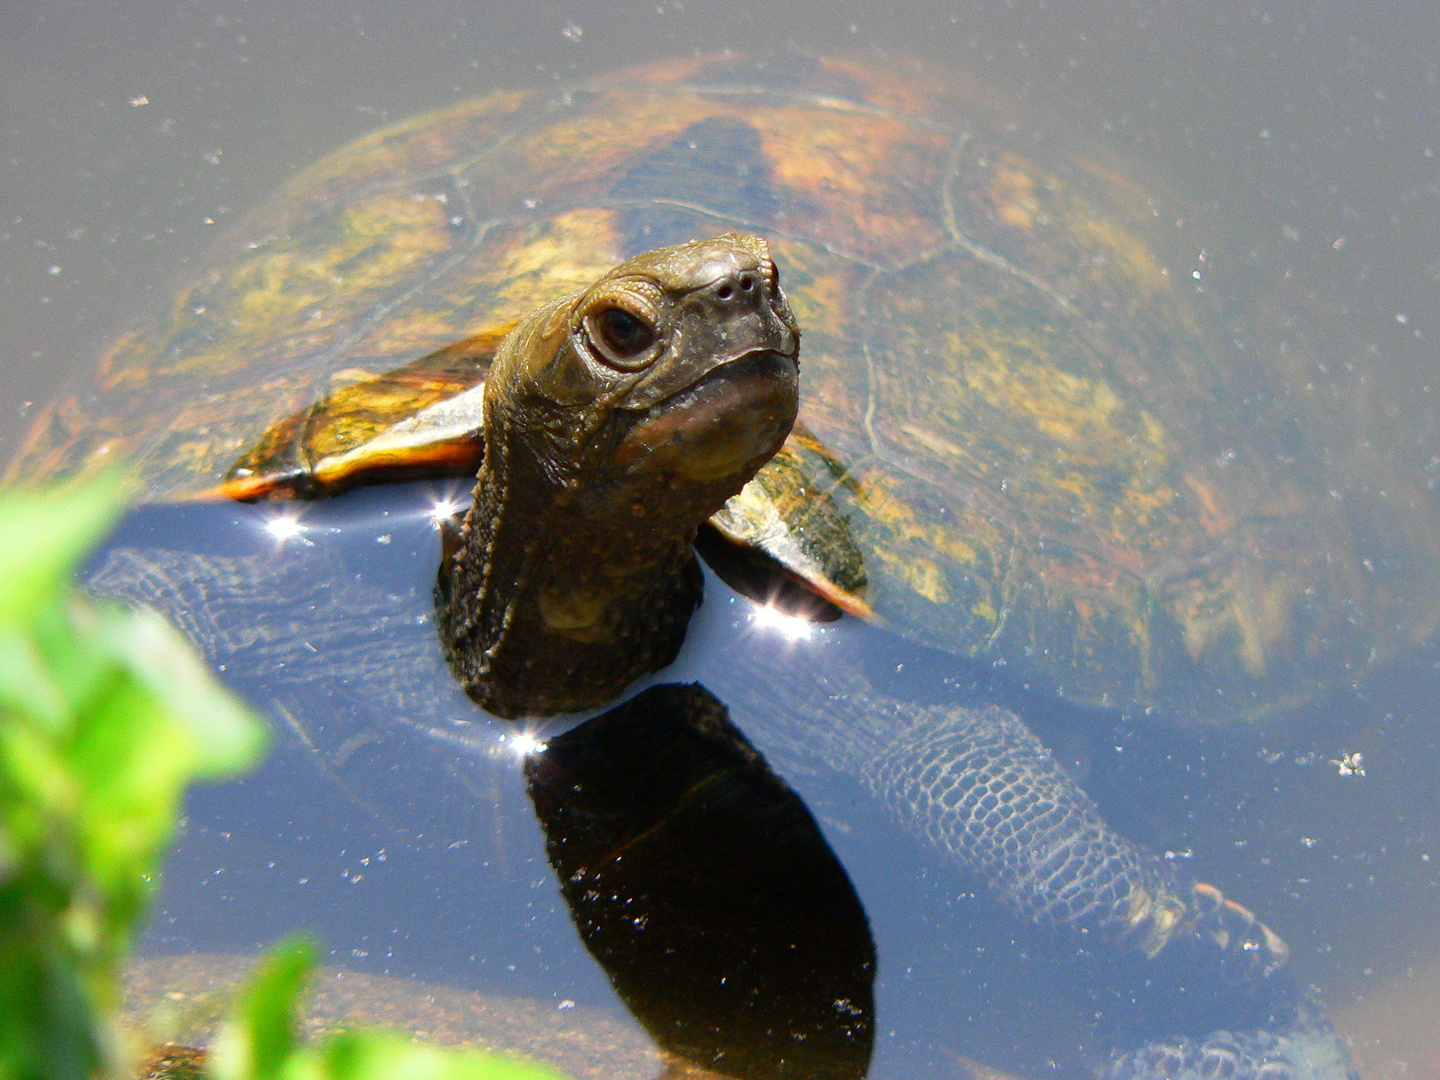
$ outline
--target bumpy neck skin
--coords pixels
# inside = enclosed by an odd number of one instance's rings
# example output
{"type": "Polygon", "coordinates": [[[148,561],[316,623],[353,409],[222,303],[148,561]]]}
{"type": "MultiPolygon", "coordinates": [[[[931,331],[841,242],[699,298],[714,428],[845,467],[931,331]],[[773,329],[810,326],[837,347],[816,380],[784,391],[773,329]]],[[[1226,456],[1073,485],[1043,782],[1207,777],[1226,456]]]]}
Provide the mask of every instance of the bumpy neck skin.
{"type": "Polygon", "coordinates": [[[701,576],[690,546],[700,506],[659,528],[650,514],[639,515],[629,508],[651,502],[657,494],[624,476],[588,477],[583,486],[570,488],[534,468],[534,462],[487,460],[476,485],[474,503],[458,532],[442,578],[441,630],[451,664],[473,699],[499,716],[542,715],[585,708],[611,700],[637,677],[669,664],[682,644],[688,620],[701,599],[701,576]]]}
{"type": "Polygon", "coordinates": [[[470,695],[489,712],[508,717],[582,710],[607,703],[637,678],[673,660],[701,594],[701,574],[690,546],[698,526],[746,483],[783,442],[796,415],[798,333],[761,241],[748,237],[725,237],[650,253],[620,266],[583,294],[562,298],[521,323],[499,352],[485,390],[485,458],[464,523],[448,532],[437,594],[437,624],[449,664],[470,695]],[[642,324],[616,323],[616,308],[642,324]]]}

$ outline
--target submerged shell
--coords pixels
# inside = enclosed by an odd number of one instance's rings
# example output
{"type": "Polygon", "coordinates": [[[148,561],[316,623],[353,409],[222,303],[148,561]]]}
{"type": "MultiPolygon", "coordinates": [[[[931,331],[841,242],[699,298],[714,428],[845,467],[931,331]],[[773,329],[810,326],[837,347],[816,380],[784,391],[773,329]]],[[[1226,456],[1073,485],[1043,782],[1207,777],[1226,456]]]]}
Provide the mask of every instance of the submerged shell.
{"type": "Polygon", "coordinates": [[[297,177],[243,223],[169,308],[142,321],[104,355],[94,387],[51,406],[35,425],[10,475],[56,474],[119,458],[133,461],[156,498],[208,489],[276,423],[352,385],[375,415],[332,425],[340,446],[483,375],[484,363],[394,392],[382,409],[366,381],[458,340],[498,328],[643,249],[736,228],[766,236],[804,333],[801,426],[783,454],[732,504],[720,525],[807,576],[823,575],[898,629],[940,649],[1006,664],[1014,675],[1086,701],[1224,717],[1260,712],[1359,673],[1432,629],[1437,613],[1436,509],[1424,492],[1380,506],[1332,496],[1331,470],[1364,420],[1303,392],[1303,349],[1266,332],[1262,312],[1216,312],[1178,269],[1193,262],[1172,226],[1187,208],[1102,161],[1013,136],[979,95],[850,63],[788,58],[770,63],[696,58],[621,73],[555,99],[500,93],[397,125],[339,150],[297,177]],[[1242,354],[1226,335],[1244,321],[1258,346],[1242,354]]]}

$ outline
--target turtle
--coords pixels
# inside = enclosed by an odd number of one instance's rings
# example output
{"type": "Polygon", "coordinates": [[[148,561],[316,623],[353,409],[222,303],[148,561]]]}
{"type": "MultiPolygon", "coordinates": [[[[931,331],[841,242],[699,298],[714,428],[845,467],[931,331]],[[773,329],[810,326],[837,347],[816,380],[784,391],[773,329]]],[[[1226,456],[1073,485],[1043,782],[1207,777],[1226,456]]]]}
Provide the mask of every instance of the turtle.
{"type": "Polygon", "coordinates": [[[1324,382],[1297,329],[1261,310],[1212,311],[1184,270],[1197,256],[1173,224],[1195,212],[1155,184],[1136,183],[1096,150],[1043,157],[1006,135],[980,92],[840,61],[774,63],[758,74],[744,61],[685,59],[601,79],[552,101],[537,93],[497,93],[386,129],[339,150],[294,179],[219,246],[207,270],[105,352],[92,388],[51,402],[37,417],[5,474],[11,479],[59,474],[125,458],[153,500],[191,495],[215,484],[273,423],[352,386],[363,407],[311,435],[318,459],[475,382],[510,322],[639,251],[733,226],[765,236],[783,266],[799,322],[808,328],[806,392],[796,436],[715,525],[733,539],[768,552],[801,578],[931,646],[1007,666],[1018,680],[1072,701],[1225,721],[1281,709],[1373,669],[1431,632],[1440,606],[1433,499],[1385,462],[1384,447],[1324,382]],[[1337,484],[1344,458],[1390,493],[1383,512],[1337,484]],[[383,389],[372,377],[434,353],[383,389]],[[824,522],[803,492],[823,491],[824,522]]]}
{"type": "MultiPolygon", "coordinates": [[[[501,357],[539,362],[537,319],[565,319],[620,370],[652,353],[661,336],[633,305],[588,314],[576,306],[640,272],[653,300],[683,293],[671,271],[717,250],[736,262],[705,286],[783,295],[771,321],[804,330],[803,392],[778,449],[725,475],[747,481],[710,515],[706,543],[753,556],[762,580],[798,582],[833,605],[952,655],[1004,665],[1018,683],[1074,702],[1230,720],[1283,708],[1369,669],[1430,632],[1435,607],[1424,542],[1434,509],[1420,496],[1386,521],[1331,493],[1324,467],[1350,430],[1314,398],[1284,393],[1310,363],[1302,345],[1268,329],[1263,313],[1218,311],[1189,283],[1175,200],[1095,154],[1049,153],[1009,131],[978,92],[839,59],[691,57],[599,78],[554,100],[532,93],[498,93],[388,128],[325,157],[242,223],[172,303],[125,334],[104,354],[93,389],[61,398],[39,415],[7,475],[32,479],[129,460],[152,498],[321,496],[362,480],[473,469],[510,442],[484,431],[501,357]],[[1240,327],[1268,348],[1265,364],[1238,364],[1228,344],[1240,327]],[[1391,565],[1417,568],[1403,594],[1366,566],[1381,549],[1391,565]]],[[[900,818],[985,879],[1018,915],[1155,956],[1180,953],[1260,992],[1273,1021],[1245,1038],[1183,1039],[1122,1054],[1106,1067],[1117,1077],[1206,1067],[1341,1076],[1348,1066],[1315,1008],[1284,975],[1284,943],[1248,911],[1119,838],[1013,711],[898,704],[854,673],[809,707],[776,690],[779,706],[811,724],[826,757],[854,770],[900,818]]],[[[584,638],[588,600],[555,600],[549,622],[584,638]]],[[[457,659],[466,687],[502,714],[535,708],[493,693],[457,659]]],[[[450,617],[453,592],[439,607],[451,656],[463,654],[467,616],[450,617]]],[[[447,566],[462,566],[474,516],[448,536],[447,566]]],[[[694,521],[668,565],[694,583],[687,547],[694,521]]],[[[633,502],[636,518],[671,505],[660,496],[633,502]]],[[[681,614],[644,667],[663,661],[681,614]]],[[[780,662],[763,675],[767,690],[786,685],[780,662]]]]}

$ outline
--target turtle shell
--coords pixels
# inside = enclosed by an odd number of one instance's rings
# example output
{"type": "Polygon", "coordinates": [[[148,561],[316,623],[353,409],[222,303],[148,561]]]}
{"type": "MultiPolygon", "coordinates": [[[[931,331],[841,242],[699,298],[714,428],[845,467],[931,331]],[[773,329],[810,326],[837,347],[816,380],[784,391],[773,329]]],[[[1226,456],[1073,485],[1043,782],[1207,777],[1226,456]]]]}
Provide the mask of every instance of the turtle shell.
{"type": "Polygon", "coordinates": [[[1057,149],[1021,129],[975,89],[834,60],[787,57],[770,61],[694,58],[618,73],[553,99],[534,93],[496,93],[385,129],[329,155],[248,216],[168,308],[146,317],[106,351],[92,385],[50,406],[36,421],[9,476],[71,473],[108,460],[129,460],[156,499],[209,489],[275,425],[353,387],[364,407],[332,425],[339,446],[484,378],[486,350],[451,349],[376,396],[368,380],[463,339],[498,340],[495,330],[644,249],[737,228],[767,237],[804,333],[801,421],[785,450],[716,520],[729,536],[763,549],[803,576],[821,576],[901,632],[941,649],[1006,665],[1014,676],[1082,701],[1222,718],[1262,712],[1358,674],[1429,632],[1436,618],[1435,509],[1424,492],[1391,500],[1386,510],[1335,493],[1332,462],[1360,439],[1345,405],[1314,392],[1313,360],[1260,309],[1219,311],[1191,280],[1196,257],[1176,225],[1192,208],[1098,155],[1057,149]],[[1236,326],[1248,326],[1249,351],[1234,347],[1236,326]]]}

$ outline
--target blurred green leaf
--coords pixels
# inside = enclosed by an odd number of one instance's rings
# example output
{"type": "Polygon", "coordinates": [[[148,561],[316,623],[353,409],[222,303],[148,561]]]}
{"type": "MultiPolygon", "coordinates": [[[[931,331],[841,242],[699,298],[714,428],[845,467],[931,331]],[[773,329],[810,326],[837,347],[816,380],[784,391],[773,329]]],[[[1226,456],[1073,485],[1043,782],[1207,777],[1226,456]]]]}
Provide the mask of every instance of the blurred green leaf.
{"type": "Polygon", "coordinates": [[[212,1053],[211,1071],[216,1080],[276,1080],[297,1046],[298,1004],[315,962],[316,945],[305,937],[296,937],[279,944],[258,964],[247,985],[237,999],[233,1014],[221,1029],[212,1053]]]}
{"type": "Polygon", "coordinates": [[[219,1032],[211,1057],[210,1071],[215,1080],[564,1080],[555,1072],[488,1054],[456,1051],[413,1042],[400,1035],[381,1031],[346,1031],[335,1034],[316,1047],[299,1048],[299,1003],[313,970],[317,947],[302,935],[280,944],[261,962],[237,998],[233,1013],[219,1032]]]}
{"type": "Polygon", "coordinates": [[[254,720],[248,707],[217,681],[183,636],[152,611],[139,611],[120,616],[111,612],[101,631],[110,650],[125,661],[130,672],[149,691],[175,724],[187,730],[193,742],[190,768],[198,777],[229,776],[254,764],[263,752],[267,730],[254,720]]]}
{"type": "MultiPolygon", "coordinates": [[[[398,1035],[382,1032],[359,1031],[341,1033],[331,1038],[321,1052],[322,1070],[317,1074],[329,1080],[560,1080],[558,1074],[531,1064],[515,1062],[490,1054],[459,1052],[412,1042],[398,1035]]],[[[287,1074],[287,1080],[301,1080],[307,1073],[287,1074]]]]}
{"type": "Polygon", "coordinates": [[[43,492],[22,488],[0,493],[0,587],[0,622],[29,623],[38,609],[68,589],[68,579],[82,558],[105,534],[123,510],[129,498],[129,485],[112,473],[84,485],[43,492]]]}
{"type": "Polygon", "coordinates": [[[121,511],[126,487],[108,476],[95,483],[54,492],[18,490],[0,495],[0,958],[0,1077],[88,1080],[118,1074],[120,1057],[114,1029],[119,968],[152,890],[160,858],[170,842],[184,788],[196,775],[220,776],[253,762],[263,745],[264,729],[234,697],[212,680],[186,643],[152,614],[98,608],[73,593],[68,577],[121,511]]]}
{"type": "Polygon", "coordinates": [[[0,623],[0,709],[12,709],[27,714],[40,723],[55,729],[69,722],[71,713],[68,701],[48,670],[44,659],[29,635],[15,626],[0,623]]]}

